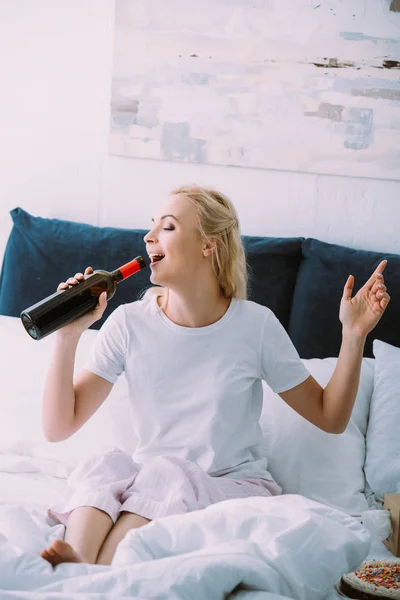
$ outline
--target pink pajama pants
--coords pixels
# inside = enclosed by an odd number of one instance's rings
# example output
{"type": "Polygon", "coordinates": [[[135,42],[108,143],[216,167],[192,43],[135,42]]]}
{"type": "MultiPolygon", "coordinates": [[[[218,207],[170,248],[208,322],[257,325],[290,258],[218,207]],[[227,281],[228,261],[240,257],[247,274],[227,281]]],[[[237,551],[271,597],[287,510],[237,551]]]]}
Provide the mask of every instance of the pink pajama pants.
{"type": "Polygon", "coordinates": [[[119,449],[113,449],[103,454],[94,456],[77,467],[69,477],[67,492],[60,501],[49,509],[49,516],[66,525],[70,512],[79,506],[91,506],[106,512],[115,523],[121,511],[131,512],[152,520],[158,517],[184,513],[204,508],[211,504],[233,498],[243,498],[251,496],[273,496],[281,494],[282,490],[274,481],[265,479],[237,479],[225,476],[211,476],[195,463],[172,456],[161,456],[150,459],[141,465],[135,463],[130,455],[119,449]]]}

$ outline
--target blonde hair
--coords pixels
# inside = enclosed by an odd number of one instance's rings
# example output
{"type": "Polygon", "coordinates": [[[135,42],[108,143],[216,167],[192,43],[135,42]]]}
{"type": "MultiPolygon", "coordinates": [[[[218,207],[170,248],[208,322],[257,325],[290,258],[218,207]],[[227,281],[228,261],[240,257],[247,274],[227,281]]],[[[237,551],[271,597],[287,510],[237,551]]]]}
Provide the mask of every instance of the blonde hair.
{"type": "MultiPolygon", "coordinates": [[[[245,254],[241,238],[238,216],[232,202],[223,194],[211,188],[205,188],[195,185],[186,185],[172,191],[171,195],[183,195],[193,204],[196,209],[198,217],[198,227],[200,236],[214,247],[214,251],[212,255],[212,265],[222,293],[228,299],[234,298],[247,299],[248,274],[245,254]]],[[[164,296],[167,301],[168,292],[167,288],[157,286],[147,290],[142,298],[155,295],[164,296]]]]}

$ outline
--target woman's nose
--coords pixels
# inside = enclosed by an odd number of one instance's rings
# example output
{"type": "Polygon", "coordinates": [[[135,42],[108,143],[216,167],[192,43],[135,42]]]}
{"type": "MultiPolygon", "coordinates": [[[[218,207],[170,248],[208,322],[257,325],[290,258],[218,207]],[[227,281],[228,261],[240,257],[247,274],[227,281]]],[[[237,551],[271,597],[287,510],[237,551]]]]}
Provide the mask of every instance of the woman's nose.
{"type": "Polygon", "coordinates": [[[152,243],[155,241],[156,235],[155,237],[155,232],[152,230],[151,230],[143,238],[145,243],[152,243]]]}

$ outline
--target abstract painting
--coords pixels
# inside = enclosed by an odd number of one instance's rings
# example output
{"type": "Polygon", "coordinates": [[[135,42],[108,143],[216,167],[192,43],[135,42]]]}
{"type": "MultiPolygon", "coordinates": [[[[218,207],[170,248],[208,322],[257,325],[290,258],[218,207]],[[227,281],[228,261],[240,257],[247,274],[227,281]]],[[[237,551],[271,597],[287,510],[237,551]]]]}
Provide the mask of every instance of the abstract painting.
{"type": "Polygon", "coordinates": [[[251,0],[199,0],[195,3],[184,0],[116,0],[115,33],[109,151],[111,155],[208,164],[392,179],[400,179],[400,14],[388,0],[295,0],[251,0]]]}

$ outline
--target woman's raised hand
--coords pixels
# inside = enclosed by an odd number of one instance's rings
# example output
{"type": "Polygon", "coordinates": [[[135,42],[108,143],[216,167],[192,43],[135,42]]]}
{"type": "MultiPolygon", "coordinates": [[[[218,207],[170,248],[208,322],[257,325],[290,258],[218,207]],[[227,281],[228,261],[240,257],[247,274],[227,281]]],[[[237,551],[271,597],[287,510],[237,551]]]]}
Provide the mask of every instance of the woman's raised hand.
{"type": "MultiPolygon", "coordinates": [[[[107,293],[103,292],[99,297],[99,302],[94,310],[86,314],[60,329],[63,333],[81,333],[90,327],[95,322],[101,318],[107,306],[107,293]]],[[[66,282],[62,282],[57,286],[57,291],[61,291],[77,285],[87,277],[93,273],[93,269],[89,266],[85,270],[84,274],[80,273],[76,273],[74,277],[70,277],[66,282]]]]}
{"type": "Polygon", "coordinates": [[[390,297],[385,286],[383,272],[387,264],[387,260],[382,260],[369,279],[353,298],[352,293],[354,285],[354,277],[350,274],[345,285],[340,306],[340,312],[339,316],[343,326],[343,329],[360,337],[366,337],[371,330],[376,326],[386,309],[390,301],[390,297]]]}

